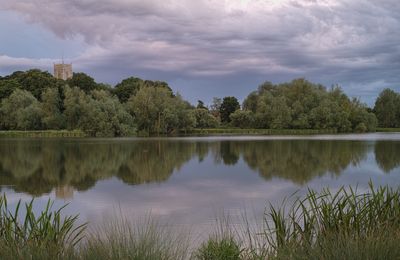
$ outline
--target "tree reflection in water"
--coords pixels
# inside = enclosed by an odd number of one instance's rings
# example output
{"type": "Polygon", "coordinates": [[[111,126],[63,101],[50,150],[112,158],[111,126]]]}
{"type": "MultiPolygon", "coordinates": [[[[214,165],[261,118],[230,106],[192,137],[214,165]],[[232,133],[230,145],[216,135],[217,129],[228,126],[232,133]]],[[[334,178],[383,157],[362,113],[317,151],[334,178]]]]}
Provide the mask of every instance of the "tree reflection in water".
{"type": "Polygon", "coordinates": [[[388,173],[394,169],[399,167],[400,165],[400,142],[388,141],[377,141],[375,147],[375,155],[376,161],[379,167],[386,173],[388,173]]]}
{"type": "MultiPolygon", "coordinates": [[[[7,139],[0,141],[0,187],[8,186],[17,192],[22,192],[37,196],[48,193],[56,188],[56,195],[62,197],[72,197],[72,190],[84,191],[89,189],[95,185],[97,181],[115,177],[130,185],[167,181],[174,171],[178,170],[190,160],[196,157],[201,164],[210,155],[214,160],[214,164],[220,164],[232,166],[243,160],[253,171],[257,171],[264,179],[268,180],[275,177],[285,179],[301,185],[305,184],[316,177],[331,174],[338,176],[350,165],[357,165],[366,158],[371,146],[366,142],[359,141],[317,140],[222,141],[188,141],[163,139],[157,140],[114,140],[110,139],[52,140],[7,139]]],[[[377,163],[383,171],[388,172],[400,166],[400,142],[390,141],[377,141],[374,150],[377,163]]]]}

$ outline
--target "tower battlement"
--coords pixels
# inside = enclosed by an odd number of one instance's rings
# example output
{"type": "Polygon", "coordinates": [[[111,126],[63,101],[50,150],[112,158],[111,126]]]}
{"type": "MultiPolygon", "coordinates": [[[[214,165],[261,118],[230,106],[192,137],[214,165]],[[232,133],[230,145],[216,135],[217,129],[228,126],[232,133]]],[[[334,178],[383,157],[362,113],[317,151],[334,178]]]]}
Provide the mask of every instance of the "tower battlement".
{"type": "Polygon", "coordinates": [[[63,64],[54,64],[54,77],[58,79],[66,80],[72,78],[73,74],[72,69],[72,64],[67,64],[61,63],[63,64]]]}

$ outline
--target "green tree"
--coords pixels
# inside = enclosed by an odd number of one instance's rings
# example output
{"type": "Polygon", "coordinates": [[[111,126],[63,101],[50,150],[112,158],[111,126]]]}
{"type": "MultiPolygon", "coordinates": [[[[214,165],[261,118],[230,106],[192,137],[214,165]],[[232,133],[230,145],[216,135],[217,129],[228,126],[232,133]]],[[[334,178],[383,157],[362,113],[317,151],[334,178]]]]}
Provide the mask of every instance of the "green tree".
{"type": "Polygon", "coordinates": [[[350,112],[350,121],[352,124],[353,131],[358,132],[376,131],[375,130],[378,122],[377,121],[376,116],[372,113],[368,113],[366,105],[362,103],[357,99],[353,99],[351,103],[352,104],[350,112]]]}
{"type": "Polygon", "coordinates": [[[284,128],[307,129],[335,129],[340,132],[361,131],[374,131],[376,124],[375,116],[371,113],[365,105],[356,100],[350,100],[343,92],[340,87],[336,86],[332,87],[329,91],[323,86],[319,84],[314,84],[304,79],[296,79],[291,82],[275,85],[269,82],[264,83],[259,87],[257,92],[252,92],[245,100],[243,104],[244,109],[253,113],[254,122],[254,126],[258,128],[284,128]]]}
{"type": "Polygon", "coordinates": [[[400,127],[400,95],[390,89],[384,89],[380,94],[375,103],[374,111],[378,120],[379,127],[388,127],[386,128],[395,127],[400,127]]]}
{"type": "Polygon", "coordinates": [[[254,125],[254,113],[250,112],[252,111],[236,110],[235,112],[230,115],[231,122],[233,126],[243,128],[252,128],[254,125]]]}
{"type": "Polygon", "coordinates": [[[103,90],[96,90],[92,92],[93,98],[89,98],[90,102],[84,105],[84,117],[81,118],[80,125],[83,130],[96,136],[123,136],[135,134],[135,128],[133,119],[129,113],[124,108],[116,97],[112,97],[109,93],[103,90]]]}
{"type": "Polygon", "coordinates": [[[90,100],[89,98],[83,91],[76,87],[71,88],[67,86],[64,89],[64,96],[65,94],[64,103],[64,114],[66,122],[66,125],[69,130],[80,129],[80,122],[82,116],[83,118],[85,112],[84,107],[85,105],[89,104],[90,100]]]}
{"type": "Polygon", "coordinates": [[[36,69],[32,69],[25,72],[15,72],[5,78],[17,81],[21,89],[28,91],[33,94],[36,99],[39,100],[41,99],[42,92],[48,88],[57,86],[60,84],[58,80],[53,77],[50,73],[46,72],[36,69]]]}
{"type": "Polygon", "coordinates": [[[134,77],[130,77],[128,78],[123,80],[114,87],[113,93],[117,96],[119,100],[123,103],[127,102],[132,95],[136,95],[136,94],[140,88],[140,87],[144,85],[144,81],[142,79],[134,77]]]}
{"type": "Polygon", "coordinates": [[[42,93],[42,101],[41,105],[42,111],[42,118],[43,124],[46,129],[61,129],[65,128],[65,119],[62,113],[62,102],[57,88],[49,88],[42,93]]]}
{"type": "Polygon", "coordinates": [[[274,129],[284,129],[289,127],[291,120],[291,111],[289,107],[287,106],[286,101],[284,97],[279,97],[273,99],[269,107],[269,112],[271,115],[272,121],[271,119],[270,127],[274,129]]]}
{"type": "Polygon", "coordinates": [[[113,89],[111,85],[106,83],[97,83],[96,90],[101,90],[105,91],[109,93],[112,93],[113,91],[113,89]]]}
{"type": "Polygon", "coordinates": [[[197,108],[199,109],[203,109],[208,110],[208,108],[203,104],[205,103],[201,100],[198,100],[197,108]]]}
{"type": "Polygon", "coordinates": [[[182,100],[182,99],[179,95],[175,96],[169,88],[162,86],[150,87],[143,86],[145,87],[140,88],[136,95],[131,97],[127,103],[128,109],[135,118],[139,130],[149,133],[170,133],[182,129],[188,129],[195,126],[195,118],[191,112],[191,107],[189,103],[182,100]]]}
{"type": "Polygon", "coordinates": [[[248,96],[243,103],[243,110],[248,110],[254,113],[256,113],[258,104],[258,100],[259,96],[257,92],[251,92],[248,96]]]}
{"type": "Polygon", "coordinates": [[[194,108],[193,107],[189,102],[185,101],[179,93],[175,96],[173,96],[174,103],[173,108],[178,116],[178,124],[175,126],[171,126],[175,130],[181,130],[186,131],[191,129],[195,127],[196,125],[196,118],[193,112],[194,108]]]}
{"type": "Polygon", "coordinates": [[[84,73],[73,73],[73,77],[71,79],[67,80],[68,85],[71,87],[77,87],[82,90],[86,93],[88,93],[91,91],[99,88],[98,84],[97,84],[93,78],[88,75],[84,73]]]}
{"type": "Polygon", "coordinates": [[[215,116],[213,117],[220,118],[220,110],[222,103],[222,99],[220,98],[214,97],[212,103],[211,107],[210,108],[211,113],[215,116]]]}
{"type": "Polygon", "coordinates": [[[231,97],[224,97],[221,105],[219,110],[221,118],[221,122],[225,123],[229,123],[231,121],[230,116],[232,113],[239,109],[240,109],[240,105],[238,101],[235,97],[229,96],[231,97]]]}
{"type": "Polygon", "coordinates": [[[92,136],[120,136],[135,134],[134,120],[117,98],[112,96],[109,92],[102,90],[98,90],[92,91],[91,95],[87,95],[81,90],[77,88],[72,88],[66,87],[64,104],[65,108],[64,114],[66,119],[68,129],[80,129],[92,136]]]}
{"type": "Polygon", "coordinates": [[[217,119],[207,110],[202,108],[196,108],[194,111],[195,116],[196,120],[196,128],[213,128],[217,127],[219,123],[217,119]]]}
{"type": "Polygon", "coordinates": [[[0,81],[0,100],[1,100],[10,96],[14,90],[18,88],[22,88],[18,81],[14,79],[10,79],[6,80],[7,79],[3,79],[1,80],[0,81]]]}
{"type": "Polygon", "coordinates": [[[1,121],[2,128],[10,130],[37,130],[41,129],[41,120],[42,112],[40,104],[34,96],[29,92],[24,90],[16,89],[9,97],[2,100],[0,109],[1,121]]]}
{"type": "Polygon", "coordinates": [[[138,91],[136,95],[132,96],[129,100],[127,105],[131,113],[135,118],[139,130],[143,130],[148,133],[155,132],[160,133],[163,113],[166,113],[167,104],[171,97],[171,93],[165,89],[161,88],[157,88],[143,87],[138,91]]]}
{"type": "Polygon", "coordinates": [[[288,128],[291,121],[291,109],[287,106],[286,101],[284,97],[274,97],[270,92],[266,92],[261,95],[258,105],[255,121],[256,126],[263,128],[267,128],[280,129],[288,128]]]}

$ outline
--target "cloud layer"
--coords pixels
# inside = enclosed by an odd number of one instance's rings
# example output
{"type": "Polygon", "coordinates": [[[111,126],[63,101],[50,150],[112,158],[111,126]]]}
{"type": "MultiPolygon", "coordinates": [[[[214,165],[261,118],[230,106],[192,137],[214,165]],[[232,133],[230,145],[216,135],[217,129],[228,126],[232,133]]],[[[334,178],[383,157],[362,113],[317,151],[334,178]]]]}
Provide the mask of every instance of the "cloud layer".
{"type": "MultiPolygon", "coordinates": [[[[364,97],[375,96],[382,87],[399,87],[400,81],[400,3],[396,0],[335,0],[183,0],[148,1],[132,0],[18,0],[0,0],[0,8],[23,16],[27,23],[34,23],[50,31],[60,38],[68,40],[83,39],[87,45],[80,55],[70,58],[77,68],[89,72],[104,81],[115,82],[125,75],[140,74],[180,83],[179,89],[185,95],[185,84],[216,81],[221,82],[220,87],[228,93],[247,93],[257,85],[232,85],[233,79],[240,78],[240,84],[253,84],[256,79],[275,81],[289,80],[298,77],[305,77],[328,85],[340,83],[349,94],[364,97]],[[231,88],[242,88],[237,91],[231,88]]],[[[14,60],[6,54],[0,57],[0,66],[11,66],[24,60],[14,60]]],[[[27,64],[36,63],[28,60],[27,64]]]]}

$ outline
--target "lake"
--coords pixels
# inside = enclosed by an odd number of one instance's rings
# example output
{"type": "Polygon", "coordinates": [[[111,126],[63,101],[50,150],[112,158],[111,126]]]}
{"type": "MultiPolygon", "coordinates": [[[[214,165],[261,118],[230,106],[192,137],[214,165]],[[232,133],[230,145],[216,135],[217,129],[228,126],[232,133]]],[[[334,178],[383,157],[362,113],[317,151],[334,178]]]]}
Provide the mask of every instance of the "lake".
{"type": "Polygon", "coordinates": [[[370,181],[376,186],[381,185],[400,186],[400,134],[390,133],[375,133],[358,135],[284,136],[156,138],[84,139],[0,139],[0,191],[6,194],[10,205],[15,205],[18,200],[28,201],[35,196],[37,212],[44,207],[49,198],[54,199],[56,208],[67,203],[66,214],[80,214],[80,219],[94,225],[122,215],[129,219],[136,220],[150,215],[177,226],[187,227],[201,233],[207,233],[214,228],[214,220],[222,214],[231,216],[239,224],[244,213],[260,220],[268,203],[279,205],[285,197],[303,195],[309,188],[320,190],[326,187],[337,189],[343,185],[355,187],[360,190],[366,190],[370,181]]]}

